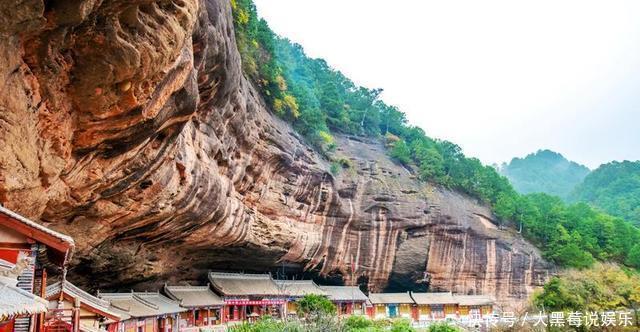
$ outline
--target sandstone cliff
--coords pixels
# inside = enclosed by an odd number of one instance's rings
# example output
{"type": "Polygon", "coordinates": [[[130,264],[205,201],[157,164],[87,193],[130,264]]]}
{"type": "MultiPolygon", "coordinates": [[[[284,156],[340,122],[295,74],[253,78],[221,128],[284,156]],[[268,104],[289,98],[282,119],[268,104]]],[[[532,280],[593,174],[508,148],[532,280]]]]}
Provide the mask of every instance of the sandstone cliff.
{"type": "Polygon", "coordinates": [[[223,0],[76,0],[71,1],[7,0],[0,4],[0,203],[74,237],[79,245],[70,278],[92,288],[112,288],[121,285],[155,286],[158,282],[200,279],[207,270],[268,270],[280,264],[326,276],[338,276],[348,283],[367,283],[370,289],[422,287],[466,293],[493,293],[503,300],[522,299],[547,277],[548,267],[535,249],[510,230],[500,230],[493,224],[491,211],[465,196],[417,181],[409,171],[387,159],[381,144],[341,136],[337,155],[351,160],[352,166],[335,176],[327,172],[328,164],[296,134],[267,110],[257,91],[243,77],[235,43],[230,4],[223,0]]]}

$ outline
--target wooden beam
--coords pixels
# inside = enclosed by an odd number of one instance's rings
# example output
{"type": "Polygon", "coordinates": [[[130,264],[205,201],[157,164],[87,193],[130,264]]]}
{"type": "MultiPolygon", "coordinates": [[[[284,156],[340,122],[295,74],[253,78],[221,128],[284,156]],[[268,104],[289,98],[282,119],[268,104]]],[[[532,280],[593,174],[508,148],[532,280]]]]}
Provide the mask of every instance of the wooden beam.
{"type": "Polygon", "coordinates": [[[4,242],[0,242],[0,249],[8,249],[25,250],[29,250],[31,249],[31,245],[27,243],[14,243],[4,242]]]}
{"type": "Polygon", "coordinates": [[[0,224],[4,225],[24,235],[48,246],[64,254],[68,252],[72,246],[72,244],[57,237],[42,230],[30,226],[10,216],[0,213],[0,224]]]}

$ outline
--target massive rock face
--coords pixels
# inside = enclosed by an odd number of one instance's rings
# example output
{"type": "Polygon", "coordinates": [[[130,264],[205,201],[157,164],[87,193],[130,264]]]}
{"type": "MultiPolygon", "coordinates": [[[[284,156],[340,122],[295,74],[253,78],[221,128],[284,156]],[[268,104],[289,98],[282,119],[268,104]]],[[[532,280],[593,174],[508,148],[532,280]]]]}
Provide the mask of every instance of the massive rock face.
{"type": "Polygon", "coordinates": [[[270,270],[284,264],[290,272],[307,270],[322,276],[337,276],[349,284],[362,283],[375,290],[417,288],[497,295],[501,300],[522,300],[546,279],[549,267],[536,250],[511,230],[498,230],[488,209],[469,198],[443,188],[418,182],[410,171],[388,160],[380,143],[341,136],[337,156],[351,160],[352,165],[335,176],[327,172],[329,164],[285,124],[270,114],[257,91],[242,75],[241,62],[235,43],[230,4],[223,0],[118,0],[28,1],[6,0],[0,4],[0,203],[74,237],[78,244],[70,279],[90,288],[153,287],[164,281],[199,280],[209,270],[270,270]]]}

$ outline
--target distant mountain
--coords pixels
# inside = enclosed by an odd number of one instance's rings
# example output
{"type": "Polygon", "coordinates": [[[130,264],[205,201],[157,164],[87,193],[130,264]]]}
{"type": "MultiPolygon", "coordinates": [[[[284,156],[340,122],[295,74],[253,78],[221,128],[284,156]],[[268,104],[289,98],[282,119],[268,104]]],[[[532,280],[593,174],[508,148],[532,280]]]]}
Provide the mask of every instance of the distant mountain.
{"type": "Polygon", "coordinates": [[[525,158],[513,158],[510,163],[502,165],[499,170],[502,174],[508,178],[516,190],[523,194],[540,192],[558,196],[564,199],[566,199],[576,186],[589,174],[590,170],[586,167],[575,162],[570,161],[560,154],[549,150],[540,150],[535,153],[527,155],[525,158]]]}
{"type": "Polygon", "coordinates": [[[574,191],[570,196],[570,201],[580,201],[588,203],[603,210],[612,215],[624,218],[640,226],[640,161],[630,162],[632,161],[614,162],[602,165],[587,176],[581,184],[576,187],[574,191]]]}

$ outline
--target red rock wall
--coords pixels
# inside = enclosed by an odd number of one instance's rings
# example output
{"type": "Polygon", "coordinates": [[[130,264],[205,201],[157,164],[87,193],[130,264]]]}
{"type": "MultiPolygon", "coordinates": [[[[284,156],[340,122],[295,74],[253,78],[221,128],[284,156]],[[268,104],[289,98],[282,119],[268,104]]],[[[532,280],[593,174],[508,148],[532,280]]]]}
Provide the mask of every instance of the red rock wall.
{"type": "Polygon", "coordinates": [[[121,0],[25,1],[9,0],[0,2],[0,203],[74,237],[79,245],[71,275],[74,280],[91,288],[112,288],[135,284],[150,287],[167,280],[200,280],[207,270],[267,270],[284,263],[292,269],[316,271],[322,275],[339,275],[348,283],[367,280],[371,289],[429,283],[432,289],[492,293],[503,299],[522,299],[546,278],[548,267],[534,249],[511,231],[500,231],[490,224],[491,212],[468,198],[444,189],[419,183],[410,172],[389,161],[379,143],[340,138],[338,155],[352,159],[353,166],[335,177],[327,172],[328,164],[285,124],[270,114],[256,90],[242,76],[241,61],[235,45],[230,4],[223,0],[121,0]]]}

